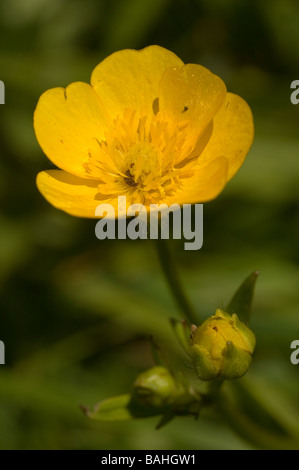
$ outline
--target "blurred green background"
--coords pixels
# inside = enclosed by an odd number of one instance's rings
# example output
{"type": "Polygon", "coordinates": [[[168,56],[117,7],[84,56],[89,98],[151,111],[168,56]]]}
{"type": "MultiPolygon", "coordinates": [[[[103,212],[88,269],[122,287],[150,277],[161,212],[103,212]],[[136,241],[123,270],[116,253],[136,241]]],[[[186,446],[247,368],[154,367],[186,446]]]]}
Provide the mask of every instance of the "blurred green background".
{"type": "MultiPolygon", "coordinates": [[[[153,364],[148,339],[150,333],[168,354],[183,362],[172,335],[167,317],[178,313],[160,269],[152,241],[98,241],[94,234],[95,221],[72,218],[48,205],[36,189],[35,179],[37,172],[52,167],[36,142],[32,124],[32,115],[40,94],[47,89],[79,80],[88,82],[93,68],[110,53],[123,48],[139,49],[151,44],[158,44],[172,50],[186,62],[195,62],[206,66],[223,78],[229,90],[239,94],[248,101],[254,113],[256,133],[254,144],[243,167],[218,198],[204,206],[204,246],[197,252],[183,251],[183,241],[170,242],[186,289],[201,319],[213,313],[216,307],[226,303],[240,283],[251,271],[259,269],[261,273],[257,283],[251,325],[257,336],[255,360],[247,376],[233,386],[236,391],[245,387],[259,404],[268,407],[273,418],[269,426],[298,436],[299,396],[298,367],[290,363],[290,342],[299,338],[299,133],[299,107],[290,103],[290,82],[299,78],[299,5],[297,0],[108,0],[9,0],[0,0],[0,78],[6,85],[6,104],[0,107],[0,338],[6,345],[6,366],[0,366],[0,449],[250,449],[257,445],[230,427],[228,422],[213,409],[205,411],[197,422],[190,417],[179,418],[157,432],[155,418],[126,423],[101,423],[89,421],[79,409],[78,404],[92,405],[102,399],[129,391],[136,374],[153,364]]],[[[245,395],[242,399],[250,415],[255,413],[245,395]]]]}

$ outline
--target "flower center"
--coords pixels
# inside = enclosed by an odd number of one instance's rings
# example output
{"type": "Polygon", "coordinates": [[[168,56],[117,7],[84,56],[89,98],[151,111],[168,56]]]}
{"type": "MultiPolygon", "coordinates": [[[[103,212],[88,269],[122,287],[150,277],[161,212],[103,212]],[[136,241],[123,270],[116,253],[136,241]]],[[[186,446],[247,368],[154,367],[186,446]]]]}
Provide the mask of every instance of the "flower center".
{"type": "Polygon", "coordinates": [[[118,116],[107,130],[103,141],[96,140],[95,148],[89,152],[89,159],[84,166],[88,176],[99,180],[99,193],[112,195],[121,194],[131,194],[131,200],[142,203],[157,203],[164,198],[173,195],[180,185],[182,178],[193,175],[192,170],[184,171],[188,157],[193,151],[186,141],[184,131],[188,125],[188,121],[178,124],[174,122],[164,122],[159,114],[150,116],[138,117],[134,111],[126,110],[123,116],[118,116]]]}
{"type": "Polygon", "coordinates": [[[162,176],[162,155],[159,154],[159,149],[155,148],[152,143],[144,142],[138,142],[130,146],[126,154],[126,164],[129,166],[125,173],[124,181],[129,187],[134,188],[140,193],[152,193],[154,192],[163,193],[162,176]]]}

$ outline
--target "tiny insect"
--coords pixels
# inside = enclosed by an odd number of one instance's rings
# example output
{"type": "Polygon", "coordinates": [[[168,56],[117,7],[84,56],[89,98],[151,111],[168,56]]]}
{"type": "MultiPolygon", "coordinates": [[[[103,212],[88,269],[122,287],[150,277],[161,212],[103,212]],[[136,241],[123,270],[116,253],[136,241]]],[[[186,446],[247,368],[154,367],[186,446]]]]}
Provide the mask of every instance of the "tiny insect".
{"type": "Polygon", "coordinates": [[[129,169],[125,172],[126,178],[125,176],[124,180],[128,186],[135,187],[137,187],[138,184],[135,181],[132,175],[131,174],[129,169]]]}

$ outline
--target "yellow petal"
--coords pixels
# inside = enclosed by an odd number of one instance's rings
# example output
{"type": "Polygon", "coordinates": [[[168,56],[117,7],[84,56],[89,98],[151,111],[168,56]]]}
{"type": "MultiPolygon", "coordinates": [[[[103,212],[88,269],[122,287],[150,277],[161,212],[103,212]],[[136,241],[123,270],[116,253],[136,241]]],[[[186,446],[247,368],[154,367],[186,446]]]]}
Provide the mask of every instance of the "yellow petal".
{"type": "Polygon", "coordinates": [[[226,87],[223,81],[217,76],[201,65],[192,64],[188,64],[181,67],[174,67],[166,70],[161,80],[159,97],[160,113],[167,119],[186,122],[191,121],[185,132],[190,132],[194,143],[207,126],[222,104],[226,95],[226,87]]]}
{"type": "Polygon", "coordinates": [[[34,114],[34,126],[37,139],[44,152],[52,162],[60,168],[73,174],[80,176],[88,176],[84,164],[89,160],[89,154],[97,153],[99,148],[97,140],[103,139],[107,120],[106,112],[96,93],[90,85],[82,82],[76,82],[69,85],[66,89],[62,88],[56,88],[46,91],[40,98],[34,114]]]}
{"type": "Polygon", "coordinates": [[[120,216],[124,216],[129,205],[134,202],[130,194],[126,194],[126,206],[119,206],[122,210],[118,214],[118,195],[111,196],[105,195],[99,193],[99,182],[78,177],[61,170],[49,170],[38,173],[36,182],[38,189],[48,202],[56,208],[61,210],[73,216],[89,218],[100,218],[95,215],[96,208],[101,204],[109,204],[114,208],[116,217],[120,216]]]}
{"type": "Polygon", "coordinates": [[[253,117],[249,106],[240,96],[228,92],[225,101],[213,119],[213,130],[211,138],[199,158],[199,164],[205,164],[215,158],[224,157],[228,160],[229,165],[228,174],[228,180],[231,179],[241,166],[248,152],[253,140],[254,132],[253,117]]]}
{"type": "MultiPolygon", "coordinates": [[[[40,192],[51,205],[73,216],[91,218],[96,218],[95,213],[97,206],[104,203],[111,204],[115,210],[116,217],[125,214],[118,214],[118,196],[109,197],[99,194],[98,181],[89,180],[75,176],[61,170],[50,170],[41,172],[37,176],[37,186],[40,192]]],[[[176,203],[180,204],[187,203],[204,202],[212,199],[220,193],[226,183],[227,173],[227,161],[223,158],[215,160],[199,171],[192,177],[188,179],[182,188],[172,197],[160,202],[170,205],[176,203]]],[[[125,212],[131,203],[139,203],[136,199],[131,197],[129,193],[126,194],[126,207],[124,208],[125,212]]]]}
{"type": "Polygon", "coordinates": [[[181,204],[203,203],[213,199],[222,191],[227,181],[228,165],[227,159],[223,158],[219,158],[214,160],[204,167],[196,170],[194,176],[187,178],[181,187],[174,196],[164,201],[162,201],[170,205],[174,203],[181,204]]]}
{"type": "Polygon", "coordinates": [[[153,114],[153,102],[158,97],[159,83],[163,74],[167,68],[176,66],[180,67],[184,64],[175,54],[159,46],[149,46],[139,51],[133,50],[124,50],[116,52],[109,56],[98,65],[94,70],[91,77],[91,83],[97,93],[105,105],[112,119],[123,112],[128,108],[136,110],[148,115],[153,114]]]}

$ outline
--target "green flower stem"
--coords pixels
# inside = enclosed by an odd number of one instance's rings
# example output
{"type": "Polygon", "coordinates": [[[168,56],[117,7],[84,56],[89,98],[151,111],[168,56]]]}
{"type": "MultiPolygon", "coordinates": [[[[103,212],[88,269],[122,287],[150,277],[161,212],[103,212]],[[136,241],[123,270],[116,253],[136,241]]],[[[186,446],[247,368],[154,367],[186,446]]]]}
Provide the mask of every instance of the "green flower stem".
{"type": "Polygon", "coordinates": [[[273,450],[299,450],[299,441],[288,435],[284,436],[275,434],[273,431],[262,427],[248,416],[231,398],[229,393],[227,393],[222,395],[222,399],[218,401],[218,409],[229,426],[241,437],[260,449],[273,450]]]}
{"type": "Polygon", "coordinates": [[[218,400],[219,393],[224,381],[220,379],[215,379],[210,381],[206,382],[206,392],[203,396],[204,400],[207,404],[212,403],[214,403],[217,398],[218,400]]]}
{"type": "Polygon", "coordinates": [[[157,250],[161,266],[171,291],[178,305],[186,319],[191,323],[198,324],[197,316],[192,307],[189,301],[186,296],[181,283],[179,279],[175,263],[169,249],[168,240],[158,239],[156,242],[157,250]]]}

